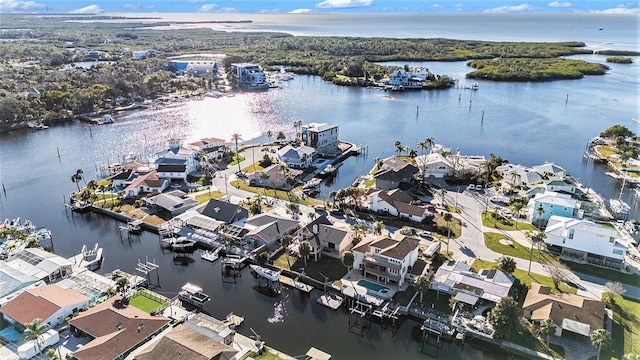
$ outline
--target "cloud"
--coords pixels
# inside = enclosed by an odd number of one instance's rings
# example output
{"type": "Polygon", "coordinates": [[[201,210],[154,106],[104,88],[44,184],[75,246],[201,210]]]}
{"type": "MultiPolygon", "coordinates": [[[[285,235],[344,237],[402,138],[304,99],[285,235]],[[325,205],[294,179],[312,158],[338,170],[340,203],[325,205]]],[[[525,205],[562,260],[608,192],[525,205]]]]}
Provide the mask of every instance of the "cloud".
{"type": "Polygon", "coordinates": [[[363,7],[367,7],[372,6],[373,0],[326,0],[314,5],[318,8],[348,8],[363,7]]]}
{"type": "Polygon", "coordinates": [[[591,11],[595,13],[616,14],[633,14],[640,13],[639,9],[634,7],[633,6],[633,5],[628,6],[623,4],[620,4],[613,8],[601,10],[597,10],[591,11]]]}
{"type": "Polygon", "coordinates": [[[232,7],[223,7],[225,8],[221,8],[217,11],[220,12],[227,13],[231,13],[236,12],[236,9],[232,7]]]}
{"type": "Polygon", "coordinates": [[[136,10],[141,8],[143,6],[140,4],[124,4],[122,7],[129,10],[136,10]]]}
{"type": "Polygon", "coordinates": [[[534,9],[534,7],[528,4],[521,4],[519,5],[506,5],[504,6],[487,9],[482,12],[486,13],[508,13],[521,12],[534,9]]]}
{"type": "Polygon", "coordinates": [[[204,4],[198,8],[198,12],[210,12],[214,10],[217,6],[216,4],[204,4]]]}
{"type": "Polygon", "coordinates": [[[439,4],[435,4],[431,7],[436,8],[440,8],[443,7],[439,4]]]}
{"type": "Polygon", "coordinates": [[[76,9],[69,12],[69,13],[74,14],[93,14],[102,13],[103,11],[100,7],[100,6],[93,4],[95,5],[90,5],[85,7],[76,9]]]}
{"type": "Polygon", "coordinates": [[[289,12],[289,13],[298,14],[308,13],[312,13],[313,11],[312,9],[304,8],[298,8],[300,9],[295,9],[289,12]]]}
{"type": "Polygon", "coordinates": [[[553,1],[548,4],[549,7],[562,7],[567,8],[565,7],[570,7],[573,5],[569,2],[565,2],[553,1]]]}
{"type": "Polygon", "coordinates": [[[456,4],[455,5],[456,11],[460,12],[460,10],[461,12],[464,6],[462,3],[458,3],[456,4]]]}
{"type": "Polygon", "coordinates": [[[46,4],[41,4],[34,1],[29,1],[7,0],[0,0],[0,12],[28,11],[37,9],[41,9],[46,8],[46,4]]]}

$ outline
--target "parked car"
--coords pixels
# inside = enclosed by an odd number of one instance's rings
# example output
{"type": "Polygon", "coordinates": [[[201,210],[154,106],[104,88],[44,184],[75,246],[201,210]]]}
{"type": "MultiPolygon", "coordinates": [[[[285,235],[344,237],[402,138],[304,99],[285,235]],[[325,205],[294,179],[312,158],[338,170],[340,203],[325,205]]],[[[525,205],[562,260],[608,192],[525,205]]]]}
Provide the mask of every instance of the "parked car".
{"type": "Polygon", "coordinates": [[[483,186],[479,184],[475,186],[475,190],[477,191],[481,191],[483,190],[483,186]]]}
{"type": "Polygon", "coordinates": [[[427,231],[421,231],[423,232],[419,232],[418,235],[419,236],[426,239],[433,239],[431,232],[427,231]]]}
{"type": "Polygon", "coordinates": [[[472,191],[476,189],[476,186],[473,184],[469,184],[467,188],[467,190],[468,190],[472,191]]]}
{"type": "Polygon", "coordinates": [[[424,208],[428,211],[436,211],[436,209],[435,205],[429,204],[427,205],[425,205],[424,208]]]}
{"type": "Polygon", "coordinates": [[[330,213],[330,214],[335,216],[336,215],[342,215],[342,210],[341,210],[337,208],[333,208],[329,211],[330,213]]]}
{"type": "Polygon", "coordinates": [[[316,205],[315,207],[314,205],[314,210],[320,212],[322,212],[326,210],[326,207],[323,205],[316,205]]]}
{"type": "Polygon", "coordinates": [[[507,197],[503,196],[493,196],[489,199],[492,203],[503,204],[508,204],[509,200],[507,197]]]}
{"type": "Polygon", "coordinates": [[[247,176],[244,172],[238,171],[237,173],[236,171],[236,176],[240,178],[246,178],[247,176]]]}

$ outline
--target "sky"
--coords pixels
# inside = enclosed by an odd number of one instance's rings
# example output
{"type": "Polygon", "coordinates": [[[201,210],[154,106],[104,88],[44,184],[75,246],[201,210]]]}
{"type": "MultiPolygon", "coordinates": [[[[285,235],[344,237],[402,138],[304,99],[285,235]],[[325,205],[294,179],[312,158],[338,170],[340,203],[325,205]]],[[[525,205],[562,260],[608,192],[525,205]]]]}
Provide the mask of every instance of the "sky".
{"type": "Polygon", "coordinates": [[[348,13],[453,13],[595,13],[640,14],[639,1],[593,0],[548,1],[534,0],[529,1],[489,0],[0,0],[0,13],[59,13],[86,14],[115,13],[154,13],[179,12],[234,13],[333,13],[337,12],[348,13]]]}

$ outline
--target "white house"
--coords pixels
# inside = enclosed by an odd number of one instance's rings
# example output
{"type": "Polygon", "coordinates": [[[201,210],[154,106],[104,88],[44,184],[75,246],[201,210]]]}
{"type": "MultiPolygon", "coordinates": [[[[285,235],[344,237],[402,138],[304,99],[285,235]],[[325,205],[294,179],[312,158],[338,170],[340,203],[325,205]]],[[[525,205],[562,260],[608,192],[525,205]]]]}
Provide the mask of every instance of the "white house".
{"type": "Polygon", "coordinates": [[[413,198],[405,192],[399,189],[374,191],[368,195],[367,200],[368,207],[371,211],[378,212],[387,212],[392,215],[407,218],[413,221],[420,222],[424,220],[427,214],[427,210],[423,207],[411,204],[413,198]]]}
{"type": "Polygon", "coordinates": [[[514,278],[498,270],[481,270],[477,273],[471,272],[471,266],[464,262],[449,261],[440,266],[431,280],[430,284],[430,288],[435,290],[444,292],[455,296],[456,300],[472,305],[476,305],[477,301],[480,299],[496,303],[501,299],[508,296],[514,282],[514,278]]]}
{"type": "Polygon", "coordinates": [[[533,170],[540,174],[541,176],[554,177],[564,177],[565,173],[565,169],[553,163],[546,163],[537,166],[533,166],[533,170]]]}
{"type": "Polygon", "coordinates": [[[190,173],[187,167],[187,160],[183,159],[167,158],[160,158],[156,160],[155,165],[158,177],[162,179],[179,180],[186,181],[188,173],[190,173]]]}
{"type": "Polygon", "coordinates": [[[222,157],[228,149],[227,144],[224,139],[214,138],[205,138],[192,142],[187,146],[199,152],[204,152],[208,159],[216,159],[222,157]]]}
{"type": "Polygon", "coordinates": [[[445,157],[440,153],[435,152],[424,155],[417,156],[415,159],[416,165],[423,174],[424,178],[430,177],[439,178],[443,178],[454,174],[454,167],[451,161],[445,157]]]}
{"type": "Polygon", "coordinates": [[[168,187],[170,182],[169,180],[159,178],[157,172],[153,170],[147,173],[138,173],[138,176],[123,190],[125,197],[131,198],[139,196],[142,193],[152,193],[156,192],[160,193],[168,187]]]}
{"type": "MultiPolygon", "coordinates": [[[[198,163],[198,151],[193,148],[182,146],[179,140],[174,139],[170,139],[168,149],[157,153],[158,159],[174,159],[185,160],[186,171],[188,175],[189,174],[196,171],[198,163]]],[[[156,164],[158,161],[156,159],[156,164]]]]}
{"type": "Polygon", "coordinates": [[[12,323],[17,323],[23,326],[37,318],[41,319],[41,323],[53,326],[63,323],[68,316],[75,315],[89,308],[90,298],[72,289],[64,288],[52,284],[41,287],[32,288],[23,292],[8,303],[1,307],[0,310],[6,320],[12,323]]]}
{"type": "Polygon", "coordinates": [[[304,145],[298,147],[294,147],[290,145],[287,145],[277,151],[277,157],[280,162],[285,164],[290,167],[302,169],[307,168],[312,164],[313,157],[316,152],[314,148],[304,145]]]}
{"type": "Polygon", "coordinates": [[[546,191],[561,192],[575,194],[577,186],[574,181],[570,178],[552,178],[548,180],[544,180],[544,183],[546,191]]]}
{"type": "Polygon", "coordinates": [[[549,220],[545,232],[546,236],[545,243],[549,248],[559,250],[563,257],[572,258],[576,258],[581,261],[585,261],[599,265],[604,266],[621,268],[624,264],[625,254],[627,249],[627,245],[619,239],[618,231],[612,228],[598,224],[585,220],[556,216],[552,216],[549,220]]]}
{"type": "Polygon", "coordinates": [[[339,153],[339,129],[338,125],[333,125],[325,123],[310,123],[308,124],[302,125],[301,132],[302,140],[306,145],[314,148],[321,155],[334,155],[339,153]]]}
{"type": "Polygon", "coordinates": [[[521,165],[513,164],[506,164],[496,167],[496,172],[500,173],[506,182],[511,185],[517,185],[519,184],[530,185],[543,179],[542,177],[538,172],[531,168],[526,167],[521,165]]]}
{"type": "Polygon", "coordinates": [[[391,238],[387,236],[380,236],[368,242],[362,242],[352,249],[354,256],[354,261],[353,268],[363,270],[363,275],[382,283],[391,284],[395,284],[399,287],[403,285],[408,278],[408,273],[418,259],[420,248],[420,240],[415,238],[399,234],[391,238]]]}

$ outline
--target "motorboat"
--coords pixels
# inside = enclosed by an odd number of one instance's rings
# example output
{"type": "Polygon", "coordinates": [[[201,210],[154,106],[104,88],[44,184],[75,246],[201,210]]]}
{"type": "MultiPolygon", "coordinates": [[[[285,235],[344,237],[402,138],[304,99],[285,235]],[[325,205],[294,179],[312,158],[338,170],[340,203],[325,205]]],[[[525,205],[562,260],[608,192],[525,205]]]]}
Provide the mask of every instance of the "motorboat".
{"type": "Polygon", "coordinates": [[[323,170],[317,174],[317,177],[322,178],[323,178],[331,176],[336,172],[337,168],[336,169],[333,165],[329,164],[323,170]]]}
{"type": "Polygon", "coordinates": [[[280,273],[277,271],[260,266],[256,265],[250,265],[251,269],[257,273],[258,275],[271,281],[279,281],[280,279],[280,273]]]}
{"type": "Polygon", "coordinates": [[[173,251],[189,251],[195,246],[196,242],[192,240],[190,240],[185,237],[180,237],[170,242],[170,246],[173,251]]]}
{"type": "Polygon", "coordinates": [[[186,283],[178,294],[179,299],[183,301],[198,307],[201,307],[210,301],[209,295],[203,293],[203,289],[197,286],[190,283],[186,283]]]}

